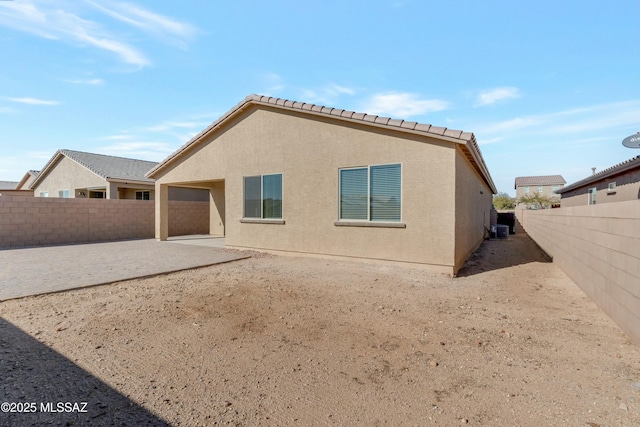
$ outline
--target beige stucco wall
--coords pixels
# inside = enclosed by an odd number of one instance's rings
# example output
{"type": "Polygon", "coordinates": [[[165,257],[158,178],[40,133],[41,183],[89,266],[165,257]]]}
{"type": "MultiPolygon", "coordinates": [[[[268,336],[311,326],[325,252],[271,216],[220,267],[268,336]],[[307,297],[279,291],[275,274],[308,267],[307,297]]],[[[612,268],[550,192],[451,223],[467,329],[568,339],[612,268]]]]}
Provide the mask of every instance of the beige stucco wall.
{"type": "Polygon", "coordinates": [[[77,198],[75,188],[100,187],[104,187],[108,184],[105,180],[69,158],[63,156],[53,166],[49,173],[43,178],[34,189],[34,196],[39,197],[42,192],[49,192],[48,197],[58,197],[59,191],[66,190],[70,190],[70,198],[77,198]]]}
{"type": "Polygon", "coordinates": [[[491,190],[471,166],[465,157],[458,148],[456,155],[455,224],[455,259],[456,271],[461,267],[467,258],[482,242],[485,236],[485,230],[490,228],[491,220],[492,197],[493,195],[491,190]]]}
{"type": "Polygon", "coordinates": [[[636,344],[640,345],[640,200],[599,204],[591,206],[565,207],[540,211],[516,211],[519,220],[527,232],[541,248],[553,257],[553,261],[606,313],[607,313],[636,344]]]}
{"type": "MultiPolygon", "coordinates": [[[[165,184],[224,180],[224,222],[227,246],[376,259],[427,264],[435,270],[452,273],[455,265],[454,213],[455,199],[455,171],[456,153],[455,144],[384,129],[376,129],[356,123],[344,123],[318,116],[313,117],[300,113],[284,113],[280,110],[263,107],[259,109],[252,107],[231,121],[208,143],[202,144],[179,164],[156,178],[156,194],[165,184]],[[402,163],[402,221],[407,228],[346,227],[333,224],[338,220],[339,168],[391,163],[402,163]],[[243,176],[283,173],[283,217],[285,224],[266,224],[242,223],[243,176]]],[[[156,237],[162,237],[157,228],[156,237]]]]}
{"type": "Polygon", "coordinates": [[[600,181],[562,194],[561,207],[568,207],[588,205],[588,190],[593,187],[596,187],[596,204],[619,202],[622,201],[636,200],[640,199],[640,169],[626,172],[626,173],[607,178],[600,181]],[[610,182],[616,182],[616,188],[614,192],[607,191],[610,182]]]}

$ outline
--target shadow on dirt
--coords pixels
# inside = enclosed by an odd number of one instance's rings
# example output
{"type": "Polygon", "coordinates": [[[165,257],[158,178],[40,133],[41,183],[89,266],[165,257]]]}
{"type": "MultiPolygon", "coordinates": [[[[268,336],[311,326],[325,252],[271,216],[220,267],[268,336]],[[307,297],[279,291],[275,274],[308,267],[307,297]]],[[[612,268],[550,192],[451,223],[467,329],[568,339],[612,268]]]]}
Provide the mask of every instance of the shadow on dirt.
{"type": "Polygon", "coordinates": [[[526,233],[518,221],[516,219],[515,230],[515,234],[510,234],[507,239],[495,239],[485,240],[474,253],[472,253],[458,273],[456,277],[465,277],[489,271],[511,267],[518,265],[536,262],[545,263],[552,262],[552,258],[547,255],[526,233]]]}
{"type": "Polygon", "coordinates": [[[0,318],[0,401],[2,407],[0,414],[0,426],[40,426],[44,425],[69,426],[169,426],[168,423],[134,402],[60,354],[46,346],[4,319],[0,318]]]}

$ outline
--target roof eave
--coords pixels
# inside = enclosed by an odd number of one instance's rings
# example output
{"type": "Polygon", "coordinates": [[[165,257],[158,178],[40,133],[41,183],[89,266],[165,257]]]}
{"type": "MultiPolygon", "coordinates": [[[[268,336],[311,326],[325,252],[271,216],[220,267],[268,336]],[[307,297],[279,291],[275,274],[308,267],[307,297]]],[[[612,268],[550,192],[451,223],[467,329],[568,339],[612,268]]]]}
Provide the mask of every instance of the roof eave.
{"type": "Polygon", "coordinates": [[[267,101],[263,101],[264,97],[257,95],[250,95],[177,150],[156,166],[147,172],[144,176],[154,179],[158,173],[169,166],[218,129],[223,126],[231,119],[244,111],[253,105],[275,108],[324,118],[328,117],[347,122],[388,130],[395,130],[399,132],[428,137],[465,146],[471,154],[478,166],[478,172],[482,175],[495,195],[497,191],[475,141],[475,135],[459,131],[453,131],[460,136],[469,134],[468,139],[446,135],[447,130],[442,128],[442,134],[415,129],[419,124],[414,122],[413,128],[404,126],[405,121],[400,121],[400,125],[388,125],[394,119],[380,118],[381,122],[376,122],[379,117],[365,114],[319,106],[314,104],[309,104],[275,98],[267,98],[267,101]],[[267,102],[272,99],[276,99],[275,103],[267,102]],[[351,118],[357,116],[362,118],[351,118]],[[300,105],[294,108],[296,104],[300,105]]]}
{"type": "Polygon", "coordinates": [[[149,185],[153,186],[155,184],[154,181],[150,180],[145,180],[135,179],[108,177],[105,179],[109,182],[118,183],[127,183],[145,185],[149,185]]]}
{"type": "Polygon", "coordinates": [[[560,189],[556,193],[562,194],[588,185],[606,178],[624,173],[635,168],[640,168],[640,157],[633,159],[627,164],[623,164],[610,168],[610,170],[606,170],[599,173],[583,179],[560,189]]]}

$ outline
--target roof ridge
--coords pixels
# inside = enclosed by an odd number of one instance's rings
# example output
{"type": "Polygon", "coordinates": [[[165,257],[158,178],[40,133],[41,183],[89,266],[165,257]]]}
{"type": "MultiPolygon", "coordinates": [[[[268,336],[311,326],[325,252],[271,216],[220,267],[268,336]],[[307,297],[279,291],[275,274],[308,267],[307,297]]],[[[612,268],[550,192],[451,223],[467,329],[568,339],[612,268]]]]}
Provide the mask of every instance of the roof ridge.
{"type": "Polygon", "coordinates": [[[609,174],[616,173],[619,169],[623,169],[619,172],[623,172],[625,171],[624,167],[632,164],[636,162],[640,163],[640,154],[631,158],[609,167],[601,171],[579,180],[563,188],[563,192],[569,191],[578,188],[591,182],[596,181],[600,178],[605,177],[609,174]]]}
{"type": "Polygon", "coordinates": [[[497,191],[491,177],[474,134],[469,132],[441,127],[416,122],[341,109],[316,104],[308,103],[252,93],[248,95],[241,101],[199,133],[192,138],[144,175],[148,177],[180,155],[192,145],[197,143],[206,135],[224,123],[226,119],[245,109],[250,104],[274,105],[274,107],[320,115],[325,115],[339,119],[363,123],[397,130],[403,132],[410,132],[440,138],[446,138],[453,142],[459,141],[468,151],[468,159],[485,179],[492,191],[497,191]]]}
{"type": "Polygon", "coordinates": [[[147,160],[130,158],[121,156],[110,155],[98,153],[94,153],[76,150],[65,149],[61,149],[57,151],[59,151],[65,153],[71,152],[72,153],[89,154],[87,155],[98,156],[116,158],[126,160],[137,161],[151,163],[158,163],[158,162],[147,160]]]}
{"type": "MultiPolygon", "coordinates": [[[[333,116],[349,119],[357,120],[405,129],[418,131],[470,141],[473,134],[462,130],[450,129],[429,124],[366,113],[336,108],[323,105],[290,100],[283,98],[261,95],[253,93],[245,97],[243,101],[236,106],[236,108],[249,102],[259,102],[287,108],[326,114],[333,116]]],[[[234,107],[231,111],[235,111],[234,107]]]]}

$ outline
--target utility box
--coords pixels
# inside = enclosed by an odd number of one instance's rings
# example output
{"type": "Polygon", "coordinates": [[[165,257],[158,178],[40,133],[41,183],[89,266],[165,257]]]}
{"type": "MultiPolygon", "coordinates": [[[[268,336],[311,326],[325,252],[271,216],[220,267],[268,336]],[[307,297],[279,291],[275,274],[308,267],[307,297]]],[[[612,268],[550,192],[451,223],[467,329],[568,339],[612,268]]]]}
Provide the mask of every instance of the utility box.
{"type": "Polygon", "coordinates": [[[497,224],[498,225],[492,226],[495,227],[495,237],[499,239],[507,239],[509,234],[509,227],[510,226],[497,224]]]}

